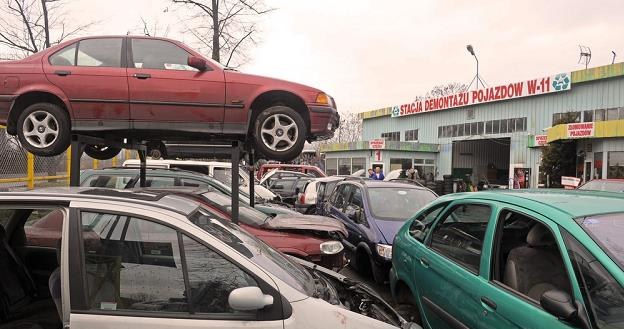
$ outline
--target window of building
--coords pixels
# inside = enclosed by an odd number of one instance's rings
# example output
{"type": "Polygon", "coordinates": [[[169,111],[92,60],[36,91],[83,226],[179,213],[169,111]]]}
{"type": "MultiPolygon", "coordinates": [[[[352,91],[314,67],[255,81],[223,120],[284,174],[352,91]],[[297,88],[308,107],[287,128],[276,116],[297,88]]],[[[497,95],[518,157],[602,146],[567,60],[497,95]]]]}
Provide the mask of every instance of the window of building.
{"type": "Polygon", "coordinates": [[[381,134],[381,138],[385,138],[387,142],[388,141],[400,141],[400,132],[396,131],[398,132],[393,132],[383,133],[381,134]]]}
{"type": "Polygon", "coordinates": [[[516,122],[515,127],[516,131],[521,132],[523,132],[527,130],[527,126],[526,121],[527,123],[527,118],[525,117],[523,118],[519,118],[515,119],[516,122]]]}
{"type": "Polygon", "coordinates": [[[604,109],[596,109],[594,112],[594,120],[595,122],[604,121],[606,120],[606,110],[604,109]]]}
{"type": "Polygon", "coordinates": [[[620,107],[619,110],[619,120],[624,120],[624,107],[620,107]]]}
{"type": "Polygon", "coordinates": [[[443,136],[443,128],[444,127],[440,126],[438,128],[438,138],[442,138],[443,136]]]}
{"type": "Polygon", "coordinates": [[[476,135],[480,134],[478,132],[478,124],[480,123],[476,122],[474,122],[470,124],[471,126],[471,131],[470,129],[471,134],[469,135],[476,135]]]}
{"type": "Polygon", "coordinates": [[[502,134],[507,133],[509,132],[508,127],[508,121],[510,120],[504,119],[502,120],[500,120],[500,133],[502,134]]]}
{"type": "Polygon", "coordinates": [[[621,151],[617,152],[608,152],[608,169],[607,178],[611,179],[618,178],[624,178],[624,152],[621,151]]]}
{"type": "Polygon", "coordinates": [[[405,141],[418,141],[418,129],[413,129],[415,130],[411,130],[405,131],[405,141]]]}
{"type": "Polygon", "coordinates": [[[458,129],[457,125],[452,125],[451,127],[452,133],[452,137],[458,137],[458,129]]]}
{"type": "Polygon", "coordinates": [[[464,124],[458,124],[457,127],[457,136],[462,137],[460,136],[465,136],[465,133],[464,124]]]}
{"type": "Polygon", "coordinates": [[[583,122],[592,122],[593,120],[593,115],[594,111],[592,110],[587,110],[583,112],[583,122]]]}
{"type": "Polygon", "coordinates": [[[412,159],[395,158],[391,158],[390,161],[390,171],[400,169],[407,169],[411,168],[412,164],[412,159]]]}
{"type": "Polygon", "coordinates": [[[492,128],[493,126],[493,121],[489,121],[485,122],[485,134],[492,134],[493,130],[492,128]]]}
{"type": "Polygon", "coordinates": [[[366,167],[366,158],[362,158],[352,158],[352,164],[351,173],[354,173],[359,170],[367,168],[366,167]]]}
{"type": "Polygon", "coordinates": [[[325,163],[325,170],[327,175],[330,176],[337,175],[338,161],[338,159],[336,158],[326,158],[325,163]]]}
{"type": "Polygon", "coordinates": [[[484,122],[478,122],[477,125],[477,134],[479,135],[483,135],[484,133],[484,122]]]}
{"type": "Polygon", "coordinates": [[[338,161],[338,174],[341,175],[350,175],[351,173],[351,159],[349,158],[339,158],[338,161]]]}
{"type": "Polygon", "coordinates": [[[619,120],[619,109],[617,108],[609,108],[611,109],[607,109],[607,120],[619,120]]]}
{"type": "Polygon", "coordinates": [[[489,206],[477,204],[463,204],[455,207],[444,216],[435,226],[432,233],[431,248],[459,265],[476,274],[479,273],[481,251],[486,228],[490,218],[491,210],[489,206]],[[471,234],[461,234],[458,232],[471,232],[471,234]]]}
{"type": "Polygon", "coordinates": [[[555,125],[571,123],[576,123],[581,122],[581,113],[580,111],[577,111],[573,112],[557,113],[553,114],[553,121],[552,125],[555,126],[555,125]]]}

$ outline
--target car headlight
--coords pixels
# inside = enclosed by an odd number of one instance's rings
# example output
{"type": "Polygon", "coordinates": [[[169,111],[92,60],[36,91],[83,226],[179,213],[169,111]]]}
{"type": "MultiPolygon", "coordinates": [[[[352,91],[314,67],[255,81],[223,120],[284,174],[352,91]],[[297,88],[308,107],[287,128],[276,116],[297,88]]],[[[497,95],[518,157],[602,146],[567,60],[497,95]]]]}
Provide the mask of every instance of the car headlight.
{"type": "Polygon", "coordinates": [[[376,246],[376,251],[378,255],[386,259],[391,260],[392,258],[392,245],[378,244],[376,246]]]}
{"type": "Polygon", "coordinates": [[[330,102],[330,97],[326,94],[322,92],[318,94],[317,94],[315,102],[316,103],[320,104],[331,105],[330,102]]]}
{"type": "Polygon", "coordinates": [[[337,254],[337,253],[341,252],[344,248],[344,247],[341,242],[337,241],[328,241],[320,244],[320,249],[322,254],[331,255],[337,254]]]}

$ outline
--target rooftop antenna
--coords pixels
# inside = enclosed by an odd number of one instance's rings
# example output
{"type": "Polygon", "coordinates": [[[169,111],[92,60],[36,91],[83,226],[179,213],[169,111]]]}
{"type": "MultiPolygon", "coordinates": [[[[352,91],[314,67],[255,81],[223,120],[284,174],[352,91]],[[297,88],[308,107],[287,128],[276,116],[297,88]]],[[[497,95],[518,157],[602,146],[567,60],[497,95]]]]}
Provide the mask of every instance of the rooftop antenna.
{"type": "Polygon", "coordinates": [[[589,47],[580,45],[579,46],[580,55],[579,59],[578,64],[585,64],[586,70],[588,67],[589,62],[590,64],[591,58],[591,50],[589,47]]]}
{"type": "Polygon", "coordinates": [[[612,59],[612,64],[614,64],[616,56],[616,52],[614,51],[612,51],[613,56],[612,59]]]}

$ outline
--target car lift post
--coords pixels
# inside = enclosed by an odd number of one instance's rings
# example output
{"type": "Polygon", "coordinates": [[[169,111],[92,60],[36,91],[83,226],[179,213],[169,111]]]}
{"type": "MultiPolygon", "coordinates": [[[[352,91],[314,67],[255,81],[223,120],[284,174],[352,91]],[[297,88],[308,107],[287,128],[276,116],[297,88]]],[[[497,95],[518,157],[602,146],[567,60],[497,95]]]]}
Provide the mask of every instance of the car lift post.
{"type": "Polygon", "coordinates": [[[126,143],[94,137],[81,135],[72,135],[71,142],[70,179],[70,187],[80,187],[80,170],[81,158],[84,152],[85,147],[87,144],[98,145],[103,145],[125,149],[132,149],[137,150],[141,162],[140,169],[140,186],[145,188],[146,182],[146,146],[133,140],[126,143]]]}
{"type": "Polygon", "coordinates": [[[239,214],[239,167],[240,163],[239,158],[240,153],[239,142],[237,141],[232,141],[231,155],[232,177],[231,182],[232,198],[231,202],[232,206],[232,221],[234,224],[238,224],[239,214]]]}
{"type": "Polygon", "coordinates": [[[255,162],[253,150],[252,148],[248,153],[249,163],[248,165],[249,169],[250,184],[249,188],[250,206],[253,208],[255,205],[255,176],[254,172],[255,166],[255,162]]]}

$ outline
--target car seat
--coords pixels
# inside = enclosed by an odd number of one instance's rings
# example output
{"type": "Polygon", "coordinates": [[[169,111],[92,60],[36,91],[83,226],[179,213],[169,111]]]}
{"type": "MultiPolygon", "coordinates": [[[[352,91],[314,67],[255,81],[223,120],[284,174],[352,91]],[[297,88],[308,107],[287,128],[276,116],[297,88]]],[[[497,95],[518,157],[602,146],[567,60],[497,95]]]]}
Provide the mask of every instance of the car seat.
{"type": "Polygon", "coordinates": [[[57,245],[56,252],[57,261],[59,265],[51,274],[48,281],[49,288],[51,296],[57,309],[59,315],[59,319],[63,320],[62,311],[61,286],[61,240],[59,240],[57,245]]]}
{"type": "Polygon", "coordinates": [[[526,245],[512,249],[507,259],[503,280],[504,284],[517,291],[537,301],[539,301],[543,293],[554,288],[570,293],[569,282],[562,259],[553,236],[549,229],[542,224],[538,223],[531,228],[526,237],[526,245]]]}

